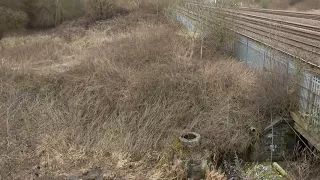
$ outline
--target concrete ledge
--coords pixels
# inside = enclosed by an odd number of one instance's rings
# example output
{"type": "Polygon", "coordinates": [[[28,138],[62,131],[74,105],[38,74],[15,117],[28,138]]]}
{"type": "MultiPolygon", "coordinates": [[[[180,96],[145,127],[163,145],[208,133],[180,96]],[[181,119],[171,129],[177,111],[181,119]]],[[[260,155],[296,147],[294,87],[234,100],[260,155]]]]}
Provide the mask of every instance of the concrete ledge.
{"type": "Polygon", "coordinates": [[[305,130],[307,130],[305,131],[309,130],[309,125],[305,119],[299,114],[294,112],[291,112],[291,115],[295,123],[297,124],[305,130]]]}
{"type": "Polygon", "coordinates": [[[307,139],[309,143],[315,147],[319,152],[320,150],[320,141],[319,141],[311,134],[306,130],[305,130],[300,126],[299,126],[296,122],[294,126],[295,130],[296,130],[306,139],[307,139]]]}

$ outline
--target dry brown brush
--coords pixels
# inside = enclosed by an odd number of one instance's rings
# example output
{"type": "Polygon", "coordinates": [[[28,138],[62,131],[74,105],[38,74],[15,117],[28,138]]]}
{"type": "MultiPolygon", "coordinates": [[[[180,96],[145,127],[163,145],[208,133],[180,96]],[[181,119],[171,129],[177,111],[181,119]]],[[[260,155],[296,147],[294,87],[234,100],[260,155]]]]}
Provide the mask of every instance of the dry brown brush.
{"type": "Polygon", "coordinates": [[[203,136],[203,147],[222,152],[229,151],[244,152],[252,140],[246,127],[254,126],[261,130],[265,122],[269,120],[261,110],[269,111],[268,107],[275,107],[275,101],[264,101],[270,98],[278,98],[277,93],[270,93],[273,89],[267,86],[265,77],[240,62],[221,56],[203,60],[186,58],[188,47],[188,41],[178,33],[182,27],[164,21],[150,20],[157,17],[147,15],[147,20],[139,19],[136,24],[131,24],[130,17],[122,17],[103,28],[98,24],[86,30],[82,29],[85,33],[77,38],[66,40],[59,36],[39,35],[32,36],[34,41],[26,46],[20,42],[31,37],[6,39],[2,42],[7,44],[0,49],[0,100],[0,175],[14,179],[21,178],[34,167],[44,169],[39,176],[50,175],[60,175],[73,170],[95,165],[102,166],[110,161],[110,152],[126,152],[135,157],[141,157],[156,150],[158,156],[170,149],[177,138],[184,131],[197,131],[203,136]],[[49,58],[51,63],[43,65],[35,63],[49,58]],[[116,23],[123,23],[129,26],[118,32],[124,26],[116,23]],[[68,69],[59,69],[67,63],[69,63],[68,69]],[[42,40],[47,38],[52,39],[48,42],[42,40]],[[114,26],[119,27],[112,30],[114,26]]]}
{"type": "Polygon", "coordinates": [[[16,11],[6,7],[1,7],[0,5],[0,40],[3,38],[4,34],[5,33],[13,29],[18,29],[22,28],[27,24],[28,20],[27,14],[21,11],[16,11]]]}
{"type": "Polygon", "coordinates": [[[127,14],[128,12],[128,10],[123,7],[120,6],[117,0],[85,0],[84,3],[86,15],[87,17],[92,19],[93,20],[102,20],[109,19],[115,16],[120,15],[127,14]]]}
{"type": "Polygon", "coordinates": [[[309,151],[311,150],[306,148],[296,152],[297,154],[296,158],[297,157],[296,161],[289,161],[288,159],[284,165],[285,169],[286,169],[290,177],[291,177],[295,180],[307,180],[311,179],[314,180],[318,179],[318,178],[320,174],[319,169],[320,160],[319,159],[319,153],[316,151],[309,151]]]}

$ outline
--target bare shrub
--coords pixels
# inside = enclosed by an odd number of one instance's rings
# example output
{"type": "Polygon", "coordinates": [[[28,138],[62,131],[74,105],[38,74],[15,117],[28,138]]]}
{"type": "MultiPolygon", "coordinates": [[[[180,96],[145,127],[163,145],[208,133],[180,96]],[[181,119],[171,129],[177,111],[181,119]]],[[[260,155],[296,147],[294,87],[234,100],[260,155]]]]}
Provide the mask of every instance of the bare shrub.
{"type": "Polygon", "coordinates": [[[289,0],[289,5],[293,5],[297,3],[303,1],[301,0],[289,0]]]}
{"type": "Polygon", "coordinates": [[[20,11],[15,11],[9,8],[3,7],[0,6],[0,23],[1,21],[0,28],[0,38],[1,40],[4,34],[4,33],[10,30],[22,28],[27,24],[28,18],[26,14],[24,12],[20,11]]]}
{"type": "Polygon", "coordinates": [[[63,19],[66,20],[71,20],[78,19],[78,18],[83,16],[84,14],[84,5],[83,0],[60,0],[61,5],[63,9],[63,19]]]}
{"type": "Polygon", "coordinates": [[[44,28],[53,27],[61,23],[62,21],[77,18],[83,14],[82,4],[82,0],[13,0],[7,1],[9,0],[5,0],[0,3],[0,5],[13,9],[25,12],[28,16],[29,20],[28,22],[28,26],[34,28],[44,28]]]}
{"type": "Polygon", "coordinates": [[[294,4],[294,7],[298,10],[303,11],[315,9],[319,9],[320,7],[320,2],[317,0],[303,0],[305,1],[300,1],[294,4]]]}
{"type": "MultiPolygon", "coordinates": [[[[29,26],[35,28],[43,28],[54,27],[62,22],[65,18],[64,16],[65,10],[63,6],[63,1],[59,0],[26,0],[24,3],[26,13],[27,13],[30,19],[29,26]]],[[[71,11],[69,10],[71,9],[67,10],[65,11],[71,11]]]]}
{"type": "Polygon", "coordinates": [[[262,8],[269,8],[269,1],[267,0],[262,0],[260,3],[262,8]]]}
{"type": "Polygon", "coordinates": [[[119,14],[124,14],[126,10],[125,10],[118,6],[117,1],[113,0],[86,0],[85,3],[85,8],[87,16],[94,20],[102,20],[111,18],[119,14]]]}
{"type": "Polygon", "coordinates": [[[235,33],[229,29],[233,29],[233,22],[234,20],[232,16],[224,7],[230,7],[230,5],[225,2],[223,6],[219,7],[214,11],[210,11],[202,6],[198,6],[195,11],[196,11],[200,24],[200,28],[196,32],[200,34],[200,41],[201,54],[207,55],[212,54],[216,54],[211,52],[217,51],[224,52],[227,46],[233,43],[236,37],[235,33]],[[207,22],[211,25],[206,25],[207,22]]]}
{"type": "Polygon", "coordinates": [[[289,6],[289,0],[271,0],[269,3],[269,7],[272,9],[287,9],[289,6]]]}
{"type": "MultiPolygon", "coordinates": [[[[298,158],[296,161],[287,161],[285,165],[289,175],[295,180],[310,180],[308,179],[316,180],[319,176],[320,175],[319,170],[319,165],[320,163],[319,158],[314,156],[315,152],[311,152],[307,149],[305,149],[301,152],[297,154],[298,158]]],[[[318,154],[319,153],[315,154],[318,155],[318,154]]]]}
{"type": "Polygon", "coordinates": [[[148,12],[156,13],[158,15],[163,15],[165,12],[169,7],[170,6],[176,2],[176,0],[142,0],[140,1],[136,1],[134,2],[139,2],[138,4],[139,6],[137,7],[150,11],[148,12]]]}
{"type": "Polygon", "coordinates": [[[0,6],[1,6],[15,10],[23,10],[21,9],[23,5],[23,1],[19,0],[3,0],[1,1],[0,2],[0,6]]]}
{"type": "Polygon", "coordinates": [[[296,80],[291,77],[287,75],[277,73],[280,71],[272,71],[268,73],[264,72],[261,73],[261,80],[260,85],[255,93],[259,93],[255,96],[257,97],[256,101],[259,102],[260,113],[262,113],[268,116],[273,115],[281,115],[286,117],[290,117],[289,112],[295,108],[296,104],[292,98],[296,96],[295,92],[296,84],[296,80]]]}

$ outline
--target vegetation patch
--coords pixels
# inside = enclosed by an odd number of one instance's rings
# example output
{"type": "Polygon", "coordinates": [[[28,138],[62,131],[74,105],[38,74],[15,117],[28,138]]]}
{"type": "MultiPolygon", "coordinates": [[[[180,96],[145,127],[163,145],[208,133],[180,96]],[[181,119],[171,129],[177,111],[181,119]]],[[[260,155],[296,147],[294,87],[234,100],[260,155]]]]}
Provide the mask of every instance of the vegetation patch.
{"type": "Polygon", "coordinates": [[[27,14],[21,11],[16,11],[9,8],[3,7],[0,6],[0,23],[1,21],[0,28],[0,39],[2,39],[4,35],[4,33],[13,29],[17,29],[22,28],[27,24],[28,20],[27,14]]]}
{"type": "MultiPolygon", "coordinates": [[[[183,132],[192,131],[199,133],[202,138],[201,148],[209,150],[218,159],[221,153],[244,153],[254,140],[247,128],[254,125],[259,133],[270,121],[270,115],[274,113],[285,115],[289,106],[289,88],[278,88],[284,86],[283,79],[275,75],[266,75],[252,69],[228,56],[215,51],[201,54],[197,47],[202,42],[186,35],[181,25],[168,21],[151,9],[136,9],[128,15],[88,24],[79,20],[63,24],[53,30],[16,37],[5,37],[0,42],[0,124],[0,167],[0,177],[9,179],[38,178],[64,178],[72,176],[73,171],[84,175],[88,169],[99,167],[106,178],[139,179],[183,178],[184,174],[179,161],[174,159],[174,151],[179,148],[176,143],[178,138],[183,132]]],[[[214,170],[210,175],[215,176],[214,170]]]]}

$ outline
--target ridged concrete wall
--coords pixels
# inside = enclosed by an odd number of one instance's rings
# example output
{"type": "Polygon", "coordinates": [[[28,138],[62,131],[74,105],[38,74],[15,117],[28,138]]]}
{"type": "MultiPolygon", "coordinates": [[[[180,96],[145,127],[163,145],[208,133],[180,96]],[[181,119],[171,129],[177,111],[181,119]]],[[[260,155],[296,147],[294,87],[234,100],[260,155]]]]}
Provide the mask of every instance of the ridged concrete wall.
{"type": "MultiPolygon", "coordinates": [[[[310,121],[307,122],[314,131],[320,131],[320,76],[305,70],[301,72],[300,67],[297,67],[297,60],[290,56],[284,53],[277,51],[254,39],[242,35],[238,35],[235,41],[228,45],[227,44],[226,50],[230,51],[236,58],[245,63],[249,66],[253,68],[260,69],[268,72],[274,69],[278,72],[290,75],[297,75],[298,73],[301,78],[300,85],[301,89],[298,95],[299,102],[300,108],[300,114],[310,121]]],[[[184,24],[185,27],[190,31],[199,31],[199,26],[201,25],[197,21],[186,16],[182,13],[177,12],[176,20],[184,24]]]]}

